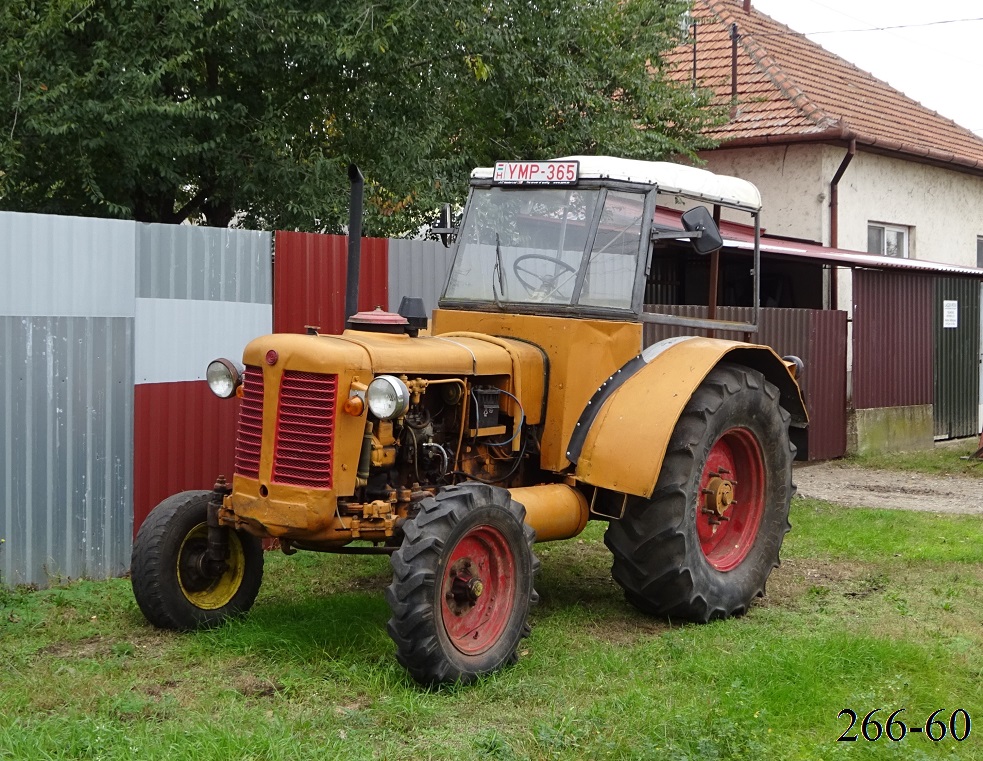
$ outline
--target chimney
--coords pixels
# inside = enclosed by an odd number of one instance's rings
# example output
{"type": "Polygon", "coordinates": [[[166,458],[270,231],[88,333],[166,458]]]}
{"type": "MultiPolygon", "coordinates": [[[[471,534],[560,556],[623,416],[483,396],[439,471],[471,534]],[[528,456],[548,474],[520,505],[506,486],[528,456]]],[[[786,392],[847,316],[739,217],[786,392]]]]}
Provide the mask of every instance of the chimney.
{"type": "Polygon", "coordinates": [[[743,0],[743,11],[748,15],[751,11],[751,0],[743,0]]]}

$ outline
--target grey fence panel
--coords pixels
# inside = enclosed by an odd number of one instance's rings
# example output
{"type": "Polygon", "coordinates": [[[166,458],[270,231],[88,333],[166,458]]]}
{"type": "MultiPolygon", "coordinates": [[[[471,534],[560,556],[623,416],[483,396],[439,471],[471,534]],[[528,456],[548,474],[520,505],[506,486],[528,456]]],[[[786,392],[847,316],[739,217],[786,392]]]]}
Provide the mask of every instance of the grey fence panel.
{"type": "Polygon", "coordinates": [[[0,582],[44,585],[65,578],[111,576],[127,570],[132,537],[133,371],[135,296],[135,222],[0,212],[0,364],[0,539],[0,582]]]}
{"type": "Polygon", "coordinates": [[[258,303],[269,304],[272,300],[272,233],[213,228],[140,223],[137,227],[137,296],[144,298],[159,298],[258,303]]]}
{"type": "Polygon", "coordinates": [[[0,279],[0,315],[19,316],[132,316],[134,308],[134,222],[62,216],[0,212],[0,266],[4,275],[0,279]]]}
{"type": "MultiPolygon", "coordinates": [[[[269,330],[272,293],[271,233],[147,224],[123,221],[0,212],[0,341],[0,539],[0,583],[43,585],[66,578],[115,576],[127,571],[132,540],[138,466],[145,492],[159,484],[147,474],[162,455],[153,436],[137,438],[136,351],[138,338],[149,384],[141,388],[144,406],[152,406],[159,398],[176,399],[179,407],[197,410],[199,415],[166,420],[177,441],[214,427],[212,419],[182,399],[196,400],[203,356],[239,351],[246,340],[269,330]]],[[[222,439],[231,453],[232,439],[222,439]]],[[[195,454],[195,462],[212,462],[195,454]]]]}
{"type": "Polygon", "coordinates": [[[388,290],[390,311],[396,311],[403,296],[413,296],[422,298],[428,315],[435,309],[452,262],[451,250],[444,248],[438,241],[420,241],[396,239],[390,239],[388,251],[388,290]]]}
{"type": "Polygon", "coordinates": [[[128,568],[132,530],[133,360],[133,317],[12,317],[0,317],[0,335],[4,349],[0,354],[0,378],[4,398],[0,411],[0,466],[2,470],[0,530],[5,541],[0,547],[0,570],[4,584],[45,584],[67,578],[118,576],[128,568]]]}

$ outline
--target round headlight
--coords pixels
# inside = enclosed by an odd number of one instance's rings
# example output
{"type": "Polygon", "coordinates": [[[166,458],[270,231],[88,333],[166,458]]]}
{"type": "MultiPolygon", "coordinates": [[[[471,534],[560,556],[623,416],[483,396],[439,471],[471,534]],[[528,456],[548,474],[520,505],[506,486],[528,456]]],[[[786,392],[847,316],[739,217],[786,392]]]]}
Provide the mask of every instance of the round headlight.
{"type": "Polygon", "coordinates": [[[228,398],[232,396],[241,382],[241,376],[235,365],[227,359],[222,358],[212,361],[208,366],[206,372],[206,380],[211,391],[220,398],[228,398]]]}
{"type": "Polygon", "coordinates": [[[381,420],[387,420],[401,417],[408,408],[410,395],[407,387],[400,379],[390,375],[383,375],[374,379],[368,386],[366,393],[366,399],[370,412],[377,418],[381,420]]]}

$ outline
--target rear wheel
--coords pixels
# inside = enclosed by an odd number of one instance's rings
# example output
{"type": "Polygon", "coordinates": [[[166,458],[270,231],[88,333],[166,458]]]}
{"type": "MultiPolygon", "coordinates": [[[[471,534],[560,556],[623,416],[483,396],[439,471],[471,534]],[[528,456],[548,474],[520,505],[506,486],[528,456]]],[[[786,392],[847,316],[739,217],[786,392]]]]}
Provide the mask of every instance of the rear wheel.
{"type": "Polygon", "coordinates": [[[229,550],[224,571],[217,573],[211,571],[207,562],[207,509],[212,491],[190,491],[173,495],[159,504],[150,514],[141,527],[134,542],[131,561],[131,581],[138,606],[151,623],[163,629],[188,630],[217,626],[228,618],[245,614],[252,606],[261,584],[264,558],[261,542],[257,537],[227,529],[229,550]]]}
{"type": "Polygon", "coordinates": [[[795,450],[788,437],[789,416],[779,405],[779,391],[758,372],[744,366],[724,364],[712,370],[687,405],[674,430],[656,489],[650,499],[631,499],[623,519],[611,523],[604,538],[614,557],[612,575],[625,591],[627,599],[642,610],[657,615],[703,622],[744,613],[755,597],[763,595],[768,575],[778,564],[779,549],[789,528],[788,513],[792,494],[791,471],[795,450]]]}
{"type": "Polygon", "coordinates": [[[397,647],[397,659],[420,684],[466,683],[516,661],[519,641],[529,633],[527,621],[530,606],[538,599],[532,584],[539,564],[532,551],[533,530],[524,524],[525,508],[513,501],[506,490],[482,484],[466,484],[442,490],[436,497],[425,499],[417,516],[405,526],[405,537],[399,550],[392,556],[393,580],[385,595],[393,613],[387,628],[397,647]]]}

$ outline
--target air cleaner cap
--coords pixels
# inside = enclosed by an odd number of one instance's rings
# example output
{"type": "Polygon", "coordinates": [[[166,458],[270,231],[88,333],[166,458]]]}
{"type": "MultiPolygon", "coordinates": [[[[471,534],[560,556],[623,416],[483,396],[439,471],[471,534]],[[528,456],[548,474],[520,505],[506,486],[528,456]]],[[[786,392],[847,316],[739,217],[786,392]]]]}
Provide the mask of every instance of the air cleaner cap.
{"type": "Polygon", "coordinates": [[[348,329],[373,332],[398,334],[405,333],[409,325],[408,319],[399,314],[386,311],[377,306],[374,310],[357,312],[348,319],[346,325],[348,329]]]}

